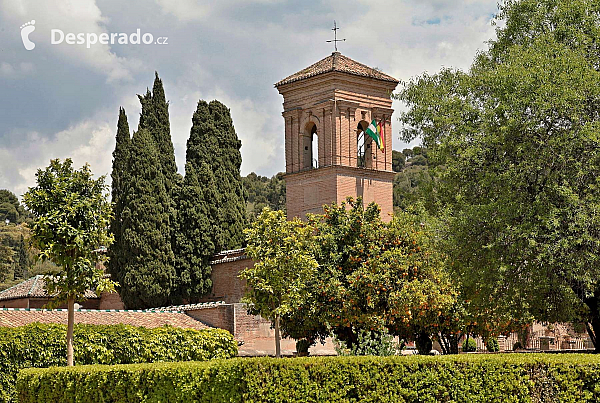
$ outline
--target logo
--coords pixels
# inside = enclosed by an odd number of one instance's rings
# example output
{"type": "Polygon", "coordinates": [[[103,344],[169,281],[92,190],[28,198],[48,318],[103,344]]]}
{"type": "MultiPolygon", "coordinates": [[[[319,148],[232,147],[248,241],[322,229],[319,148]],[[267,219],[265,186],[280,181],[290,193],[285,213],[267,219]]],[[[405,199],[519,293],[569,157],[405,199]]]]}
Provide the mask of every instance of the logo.
{"type": "Polygon", "coordinates": [[[35,20],[31,20],[31,21],[24,24],[20,27],[21,32],[21,36],[25,49],[29,51],[34,49],[35,47],[35,43],[34,43],[29,39],[29,35],[34,31],[35,31],[35,20]]]}

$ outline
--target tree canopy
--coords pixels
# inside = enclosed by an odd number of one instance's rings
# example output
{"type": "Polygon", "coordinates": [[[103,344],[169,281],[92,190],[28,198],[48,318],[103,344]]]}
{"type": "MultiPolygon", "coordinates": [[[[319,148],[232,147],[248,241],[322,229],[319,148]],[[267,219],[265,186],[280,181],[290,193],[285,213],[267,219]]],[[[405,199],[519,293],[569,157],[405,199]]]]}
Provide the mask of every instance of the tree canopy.
{"type": "Polygon", "coordinates": [[[57,271],[47,278],[46,287],[50,295],[54,295],[53,300],[54,304],[68,302],[67,365],[73,365],[73,342],[74,302],[82,300],[87,289],[94,289],[99,292],[114,290],[114,283],[105,277],[102,269],[95,265],[100,259],[97,252],[100,246],[110,245],[113,237],[107,232],[111,216],[111,204],[106,200],[104,176],[94,180],[88,165],[74,171],[70,158],[63,162],[53,159],[45,170],[39,169],[36,174],[37,186],[30,188],[24,196],[24,202],[34,217],[31,238],[35,246],[39,249],[41,258],[52,260],[58,267],[57,271]]]}
{"type": "MultiPolygon", "coordinates": [[[[468,72],[446,69],[435,75],[422,75],[406,84],[398,97],[409,105],[401,118],[404,124],[403,135],[406,141],[420,136],[434,161],[445,166],[437,188],[440,204],[446,207],[443,235],[452,241],[448,250],[459,271],[470,274],[470,288],[484,290],[489,279],[518,295],[523,307],[540,320],[563,320],[581,317],[589,323],[588,329],[593,341],[600,330],[600,275],[599,268],[600,222],[596,213],[600,207],[599,179],[600,163],[599,131],[600,127],[600,77],[598,57],[600,3],[589,0],[523,0],[503,2],[498,18],[504,21],[497,30],[497,39],[490,41],[489,49],[477,55],[468,72]]],[[[510,306],[505,298],[497,298],[491,305],[510,306]]],[[[501,297],[501,292],[489,295],[501,297]]]]}

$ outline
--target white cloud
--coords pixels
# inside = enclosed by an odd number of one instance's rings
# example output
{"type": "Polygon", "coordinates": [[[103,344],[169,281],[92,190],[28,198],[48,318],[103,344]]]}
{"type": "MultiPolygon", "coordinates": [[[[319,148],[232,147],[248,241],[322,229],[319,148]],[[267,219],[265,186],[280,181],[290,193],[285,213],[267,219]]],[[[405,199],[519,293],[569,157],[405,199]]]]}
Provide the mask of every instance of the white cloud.
{"type": "Polygon", "coordinates": [[[31,52],[44,53],[46,57],[58,57],[67,63],[84,66],[89,69],[106,75],[108,81],[132,80],[131,69],[139,68],[140,64],[133,60],[126,60],[112,52],[109,45],[97,44],[87,49],[82,45],[50,45],[50,29],[59,29],[65,33],[93,33],[98,34],[106,32],[104,25],[107,21],[96,4],[95,0],[72,0],[50,1],[26,0],[0,0],[0,10],[4,20],[10,22],[14,27],[14,31],[18,34],[18,27],[27,21],[35,20],[35,30],[28,37],[36,44],[36,48],[31,52]]]}

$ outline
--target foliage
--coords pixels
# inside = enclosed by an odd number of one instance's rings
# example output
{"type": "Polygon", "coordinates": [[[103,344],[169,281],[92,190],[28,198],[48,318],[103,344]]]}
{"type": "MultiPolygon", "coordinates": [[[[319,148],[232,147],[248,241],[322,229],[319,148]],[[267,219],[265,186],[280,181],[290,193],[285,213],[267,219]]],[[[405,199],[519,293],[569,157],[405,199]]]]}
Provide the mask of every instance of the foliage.
{"type": "Polygon", "coordinates": [[[125,269],[129,252],[123,240],[123,231],[127,224],[125,221],[124,211],[126,207],[127,193],[127,188],[130,181],[130,155],[131,141],[127,117],[124,109],[120,107],[117,127],[116,142],[115,148],[113,152],[113,157],[111,177],[113,212],[114,213],[110,224],[110,231],[114,237],[114,241],[108,250],[109,261],[107,267],[108,271],[115,280],[121,284],[124,284],[125,269]]]}
{"type": "Polygon", "coordinates": [[[446,166],[436,191],[439,202],[447,207],[441,237],[451,240],[452,246],[448,250],[460,273],[471,273],[467,287],[485,297],[486,283],[491,279],[494,286],[501,284],[485,304],[486,308],[510,314],[516,312],[516,306],[522,306],[522,316],[532,315],[545,321],[586,320],[593,342],[600,329],[600,276],[599,269],[600,222],[596,213],[600,207],[599,179],[600,155],[598,132],[600,125],[600,73],[597,62],[598,54],[600,4],[590,0],[513,0],[502,3],[499,17],[503,22],[497,29],[497,40],[491,41],[488,50],[479,54],[468,72],[446,69],[435,75],[423,75],[408,83],[398,97],[408,103],[408,110],[402,115],[404,140],[421,137],[429,152],[429,158],[446,166]]]}
{"type": "Polygon", "coordinates": [[[83,366],[72,368],[28,369],[20,372],[17,383],[20,401],[24,403],[41,401],[116,402],[154,402],[158,401],[181,402],[325,402],[532,402],[594,402],[600,399],[597,383],[600,358],[595,355],[543,355],[539,354],[483,355],[468,355],[436,357],[421,356],[399,357],[327,357],[278,360],[267,358],[239,358],[198,363],[165,363],[107,366],[83,366]]]}
{"type": "Polygon", "coordinates": [[[398,151],[394,150],[392,150],[392,168],[394,172],[401,172],[404,167],[406,162],[406,158],[404,154],[398,151]]]}
{"type": "Polygon", "coordinates": [[[6,189],[0,189],[0,224],[4,224],[7,218],[12,224],[21,224],[29,221],[31,218],[30,214],[26,211],[15,194],[6,189]]]}
{"type": "Polygon", "coordinates": [[[379,331],[373,331],[362,329],[358,332],[357,342],[350,349],[344,341],[335,340],[335,350],[339,356],[392,356],[397,354],[401,347],[394,341],[394,337],[387,332],[387,330],[379,331]]]}
{"type": "Polygon", "coordinates": [[[255,261],[253,266],[245,269],[240,273],[240,277],[246,280],[248,289],[242,301],[248,304],[248,312],[254,315],[259,315],[273,323],[275,330],[277,357],[280,351],[279,338],[280,317],[297,310],[310,299],[312,290],[308,287],[309,279],[316,277],[318,264],[314,256],[313,227],[296,218],[289,222],[282,211],[275,211],[265,208],[251,227],[245,230],[247,240],[246,255],[255,261]]]}
{"type": "Polygon", "coordinates": [[[487,339],[485,344],[488,352],[499,352],[500,350],[499,346],[498,339],[494,337],[492,337],[487,339]]]}
{"type": "Polygon", "coordinates": [[[279,173],[270,178],[257,175],[253,172],[242,178],[246,199],[246,211],[250,222],[253,222],[262,211],[264,207],[268,207],[272,210],[286,210],[286,187],[283,173],[279,173]]]}
{"type": "Polygon", "coordinates": [[[176,267],[180,283],[178,293],[181,298],[189,301],[198,299],[211,289],[210,268],[210,260],[214,254],[223,250],[241,247],[246,219],[242,180],[240,176],[241,157],[240,150],[241,144],[234,129],[229,109],[217,101],[207,102],[199,101],[192,119],[192,125],[186,151],[186,173],[183,185],[178,198],[178,211],[177,232],[175,237],[176,267]]]}
{"type": "Polygon", "coordinates": [[[297,353],[308,353],[311,343],[309,340],[304,339],[300,339],[296,341],[296,349],[297,353]]]}
{"type": "Polygon", "coordinates": [[[308,224],[315,228],[314,245],[319,268],[317,276],[309,279],[308,288],[315,291],[302,307],[283,316],[284,334],[295,338],[320,339],[332,332],[352,349],[361,330],[386,331],[405,340],[412,339],[438,317],[454,300],[454,291],[449,278],[443,270],[441,258],[430,246],[429,234],[426,228],[412,216],[406,213],[398,214],[388,225],[381,221],[379,209],[375,204],[370,204],[365,210],[360,199],[356,201],[349,198],[347,204],[325,206],[324,214],[311,216],[308,224]]]}
{"type": "Polygon", "coordinates": [[[129,180],[125,197],[123,213],[121,247],[127,253],[122,268],[120,296],[127,308],[136,309],[168,305],[175,286],[176,278],[173,252],[171,248],[170,230],[171,220],[170,203],[161,171],[155,142],[147,130],[142,129],[134,133],[130,149],[129,180]]]}
{"type": "Polygon", "coordinates": [[[39,169],[36,174],[37,186],[30,188],[24,196],[24,203],[35,218],[31,231],[31,241],[38,250],[41,258],[50,260],[58,266],[58,270],[49,277],[50,281],[46,282],[49,293],[55,295],[53,303],[58,304],[71,300],[79,301],[83,299],[86,290],[95,289],[101,292],[114,288],[114,283],[104,277],[102,269],[96,268],[96,263],[100,258],[94,251],[101,245],[110,245],[112,238],[107,231],[111,214],[111,204],[106,200],[104,176],[94,180],[88,164],[78,170],[73,169],[71,160],[67,159],[62,163],[58,159],[50,161],[50,166],[43,170],[39,169]]]}
{"type": "Polygon", "coordinates": [[[477,345],[475,339],[469,337],[464,340],[464,341],[462,345],[462,351],[465,352],[476,352],[477,350],[477,345]]]}
{"type": "MultiPolygon", "coordinates": [[[[237,355],[237,344],[229,332],[219,329],[199,330],[175,328],[168,326],[151,329],[126,325],[85,325],[77,324],[75,328],[75,359],[78,364],[117,364],[144,363],[166,361],[201,361],[219,358],[229,358],[237,355]]],[[[15,381],[19,368],[36,367],[62,366],[66,365],[64,340],[67,326],[55,324],[39,324],[35,323],[26,326],[11,328],[0,327],[0,400],[6,402],[15,401],[15,381]]]]}

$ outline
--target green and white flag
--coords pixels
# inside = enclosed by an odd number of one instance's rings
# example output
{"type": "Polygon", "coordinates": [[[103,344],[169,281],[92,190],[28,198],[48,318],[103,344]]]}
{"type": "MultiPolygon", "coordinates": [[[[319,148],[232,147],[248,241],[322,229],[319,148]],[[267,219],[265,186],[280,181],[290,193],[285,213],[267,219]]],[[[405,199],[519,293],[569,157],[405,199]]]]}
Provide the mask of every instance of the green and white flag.
{"type": "Polygon", "coordinates": [[[370,136],[376,143],[379,149],[383,149],[383,144],[381,134],[381,126],[377,124],[375,119],[374,118],[366,130],[366,134],[370,136]]]}

